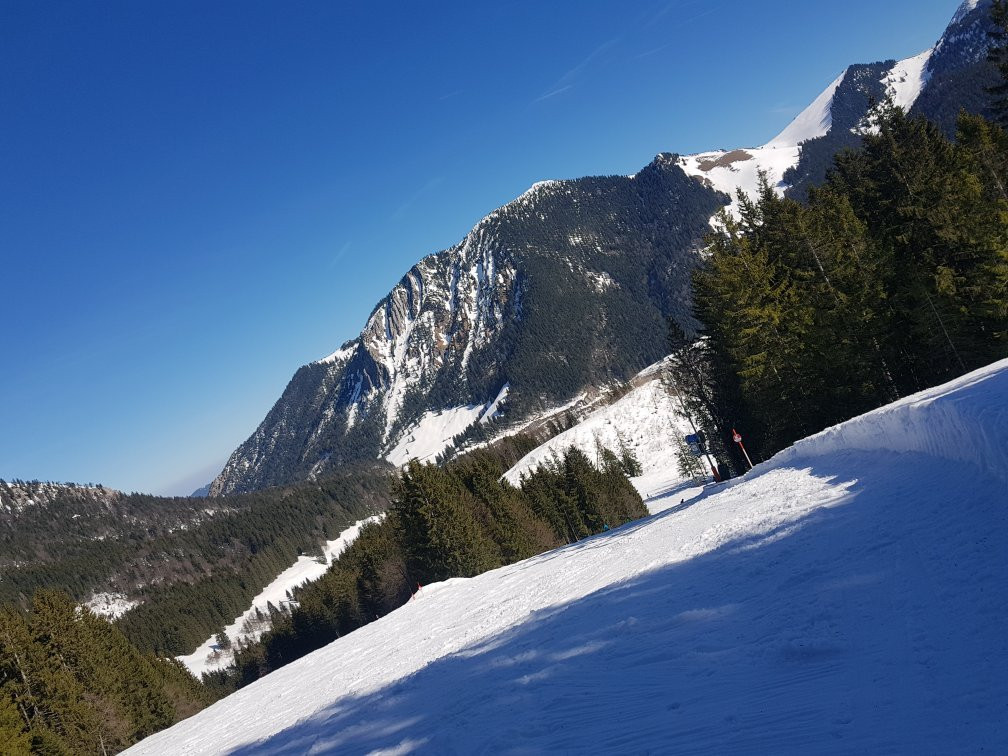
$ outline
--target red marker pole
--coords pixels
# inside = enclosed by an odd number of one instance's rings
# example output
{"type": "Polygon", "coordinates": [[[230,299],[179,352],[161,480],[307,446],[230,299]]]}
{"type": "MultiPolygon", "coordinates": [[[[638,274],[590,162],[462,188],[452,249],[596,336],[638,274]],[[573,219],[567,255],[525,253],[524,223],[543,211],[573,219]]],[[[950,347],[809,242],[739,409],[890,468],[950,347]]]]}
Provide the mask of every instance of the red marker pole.
{"type": "Polygon", "coordinates": [[[733,439],[740,447],[749,465],[750,469],[752,469],[753,465],[745,448],[742,442],[742,438],[740,434],[733,428],[733,439]]]}

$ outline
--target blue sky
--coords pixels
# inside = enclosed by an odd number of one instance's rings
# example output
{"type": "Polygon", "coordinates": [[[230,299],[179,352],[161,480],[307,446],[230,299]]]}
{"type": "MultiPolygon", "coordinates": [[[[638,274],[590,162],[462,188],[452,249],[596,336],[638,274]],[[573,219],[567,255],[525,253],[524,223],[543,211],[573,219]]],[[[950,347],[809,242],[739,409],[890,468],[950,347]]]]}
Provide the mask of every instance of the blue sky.
{"type": "Polygon", "coordinates": [[[848,0],[843,3],[719,1],[561,2],[63,2],[4,0],[0,13],[0,477],[101,483],[123,489],[185,494],[214,477],[231,451],[253,431],[296,370],[356,335],[374,305],[418,258],[456,243],[478,219],[542,179],[635,172],[660,151],[689,152],[764,143],[851,63],[906,57],[932,45],[956,9],[955,0],[848,0]]]}

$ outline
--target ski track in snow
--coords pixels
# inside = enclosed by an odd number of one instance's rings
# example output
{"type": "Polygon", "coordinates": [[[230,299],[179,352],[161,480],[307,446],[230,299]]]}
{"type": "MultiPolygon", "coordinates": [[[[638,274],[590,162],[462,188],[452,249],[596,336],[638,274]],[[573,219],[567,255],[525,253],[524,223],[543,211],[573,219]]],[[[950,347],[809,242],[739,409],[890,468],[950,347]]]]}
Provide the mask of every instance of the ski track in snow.
{"type": "Polygon", "coordinates": [[[230,754],[529,752],[807,753],[898,752],[916,753],[1005,752],[1008,747],[1008,635],[1004,634],[1008,576],[1008,360],[808,438],[732,482],[691,492],[673,482],[649,518],[480,576],[425,586],[408,605],[249,686],[191,718],[136,745],[130,753],[230,754]]]}

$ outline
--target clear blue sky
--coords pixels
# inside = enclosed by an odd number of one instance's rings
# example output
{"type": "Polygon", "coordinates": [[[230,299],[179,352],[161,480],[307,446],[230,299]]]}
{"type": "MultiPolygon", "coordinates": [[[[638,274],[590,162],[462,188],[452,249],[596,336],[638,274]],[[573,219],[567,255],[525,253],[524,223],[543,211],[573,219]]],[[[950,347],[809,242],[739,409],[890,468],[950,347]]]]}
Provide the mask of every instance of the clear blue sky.
{"type": "Polygon", "coordinates": [[[541,179],[635,172],[660,151],[690,152],[763,143],[773,136],[849,63],[910,56],[933,44],[956,9],[956,0],[848,0],[842,3],[667,0],[470,2],[65,2],[1,0],[0,19],[0,477],[101,483],[123,489],[185,494],[215,476],[231,451],[253,431],[298,367],[331,351],[358,332],[373,306],[418,258],[456,243],[479,218],[541,179]]]}

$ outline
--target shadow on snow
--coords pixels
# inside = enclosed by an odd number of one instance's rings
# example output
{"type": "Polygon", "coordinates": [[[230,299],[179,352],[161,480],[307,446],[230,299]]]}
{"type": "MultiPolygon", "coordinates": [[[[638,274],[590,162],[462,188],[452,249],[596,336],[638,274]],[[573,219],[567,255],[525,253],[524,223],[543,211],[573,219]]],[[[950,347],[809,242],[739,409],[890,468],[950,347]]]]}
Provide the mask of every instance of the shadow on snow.
{"type": "MultiPolygon", "coordinates": [[[[709,553],[619,582],[575,602],[541,610],[508,631],[435,661],[412,675],[369,695],[345,696],[284,731],[231,752],[240,756],[271,754],[394,752],[667,751],[779,752],[923,749],[932,753],[1008,745],[1008,645],[1003,627],[1008,591],[1008,525],[1003,484],[916,455],[848,454],[812,462],[812,475],[846,481],[859,475],[845,504],[816,511],[773,532],[737,540],[709,553]]],[[[669,510],[557,551],[607,546],[612,538],[674,515],[669,510]]],[[[701,507],[706,493],[688,505],[701,507]]]]}

